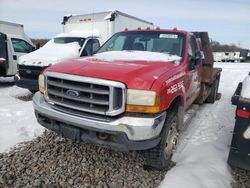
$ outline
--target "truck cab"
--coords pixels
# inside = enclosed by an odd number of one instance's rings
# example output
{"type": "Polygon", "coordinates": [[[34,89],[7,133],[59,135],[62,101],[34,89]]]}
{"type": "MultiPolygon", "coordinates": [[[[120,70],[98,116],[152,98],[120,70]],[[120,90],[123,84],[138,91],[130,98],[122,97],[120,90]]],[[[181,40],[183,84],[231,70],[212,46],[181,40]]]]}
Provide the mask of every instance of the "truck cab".
{"type": "Polygon", "coordinates": [[[35,94],[33,101],[36,117],[40,124],[64,137],[69,138],[77,142],[88,142],[101,146],[124,151],[135,150],[143,150],[146,158],[146,166],[158,169],[162,169],[166,167],[175,149],[180,131],[184,129],[184,114],[194,103],[215,102],[217,95],[220,72],[222,70],[213,68],[213,58],[207,32],[189,32],[175,29],[171,30],[158,29],[136,30],[120,32],[112,36],[98,51],[94,56],[67,61],[47,68],[39,77],[39,91],[35,94]]]}
{"type": "Polygon", "coordinates": [[[17,70],[18,59],[22,56],[35,50],[35,46],[34,45],[31,41],[24,33],[23,29],[23,25],[8,22],[0,21],[0,72],[0,76],[12,76],[16,74],[17,70]]]}

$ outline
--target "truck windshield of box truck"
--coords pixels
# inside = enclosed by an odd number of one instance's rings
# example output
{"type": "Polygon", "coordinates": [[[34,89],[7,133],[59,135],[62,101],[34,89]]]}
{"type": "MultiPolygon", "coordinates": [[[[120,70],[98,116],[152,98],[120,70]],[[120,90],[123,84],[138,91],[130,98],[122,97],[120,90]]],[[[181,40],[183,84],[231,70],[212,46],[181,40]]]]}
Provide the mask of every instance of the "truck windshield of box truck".
{"type": "Polygon", "coordinates": [[[141,51],[145,51],[158,52],[172,55],[176,55],[180,57],[184,57],[185,41],[185,36],[184,34],[167,32],[144,32],[146,31],[140,32],[137,31],[133,32],[124,32],[118,33],[113,36],[99,49],[97,53],[105,52],[110,51],[121,51],[125,50],[130,51],[130,50],[141,51]]]}

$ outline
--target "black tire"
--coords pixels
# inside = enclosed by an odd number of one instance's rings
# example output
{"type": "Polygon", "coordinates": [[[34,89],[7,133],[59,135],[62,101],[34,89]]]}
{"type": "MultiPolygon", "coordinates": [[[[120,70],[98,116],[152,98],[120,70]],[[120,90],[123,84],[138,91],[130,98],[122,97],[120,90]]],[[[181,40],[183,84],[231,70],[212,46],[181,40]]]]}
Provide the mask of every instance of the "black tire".
{"type": "Polygon", "coordinates": [[[38,91],[32,90],[29,89],[30,92],[34,94],[35,93],[38,91]]]}
{"type": "Polygon", "coordinates": [[[157,146],[153,148],[149,149],[145,151],[144,152],[146,163],[144,166],[145,171],[146,170],[162,170],[167,168],[171,160],[174,150],[176,147],[177,140],[178,138],[177,119],[177,112],[170,112],[167,116],[164,125],[163,129],[161,133],[161,140],[157,146]],[[171,137],[171,132],[175,132],[172,134],[175,136],[171,137]],[[174,142],[176,143],[174,145],[173,141],[174,142]],[[170,141],[170,143],[167,142],[170,141]]]}
{"type": "Polygon", "coordinates": [[[206,103],[210,103],[213,104],[216,100],[218,91],[219,83],[219,76],[218,76],[212,85],[211,90],[211,92],[209,96],[207,97],[206,102],[206,103]]]}

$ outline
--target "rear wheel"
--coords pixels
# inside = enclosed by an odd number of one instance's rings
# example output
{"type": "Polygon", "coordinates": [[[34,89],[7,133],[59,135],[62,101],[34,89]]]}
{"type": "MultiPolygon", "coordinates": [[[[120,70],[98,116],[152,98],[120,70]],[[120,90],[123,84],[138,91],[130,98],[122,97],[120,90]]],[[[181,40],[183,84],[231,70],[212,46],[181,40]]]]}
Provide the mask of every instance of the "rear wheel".
{"type": "Polygon", "coordinates": [[[157,146],[148,150],[145,151],[145,153],[146,165],[144,166],[146,170],[161,170],[167,168],[172,156],[174,151],[175,151],[179,134],[178,132],[177,119],[177,113],[175,112],[170,112],[167,116],[165,122],[161,135],[161,140],[157,146]]]}
{"type": "Polygon", "coordinates": [[[209,103],[214,103],[217,97],[218,90],[219,84],[219,75],[214,82],[211,88],[211,92],[209,96],[207,97],[206,102],[209,103]]]}

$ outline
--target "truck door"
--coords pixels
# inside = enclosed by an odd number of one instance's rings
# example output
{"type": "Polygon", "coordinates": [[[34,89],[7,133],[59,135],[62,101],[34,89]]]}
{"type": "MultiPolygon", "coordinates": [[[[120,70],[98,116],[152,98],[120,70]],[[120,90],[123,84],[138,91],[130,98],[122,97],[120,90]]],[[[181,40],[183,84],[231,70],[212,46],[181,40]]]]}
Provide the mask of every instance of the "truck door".
{"type": "Polygon", "coordinates": [[[0,32],[0,76],[4,76],[6,75],[6,71],[8,67],[8,57],[7,42],[7,36],[4,34],[0,32]]]}
{"type": "Polygon", "coordinates": [[[199,50],[197,46],[197,43],[194,37],[195,36],[190,35],[189,37],[188,48],[188,68],[187,75],[186,88],[187,96],[186,100],[188,104],[192,104],[199,94],[200,90],[201,82],[202,64],[201,66],[201,55],[199,50]]]}
{"type": "Polygon", "coordinates": [[[92,39],[88,39],[84,47],[83,48],[83,49],[80,56],[90,56],[96,53],[100,46],[99,40],[98,39],[94,39],[90,38],[92,39]]]}
{"type": "Polygon", "coordinates": [[[24,40],[23,39],[15,38],[11,38],[11,41],[13,49],[13,54],[12,59],[13,57],[12,70],[12,74],[14,75],[16,73],[17,69],[18,60],[20,56],[24,55],[33,51],[34,49],[34,47],[24,40]]]}

